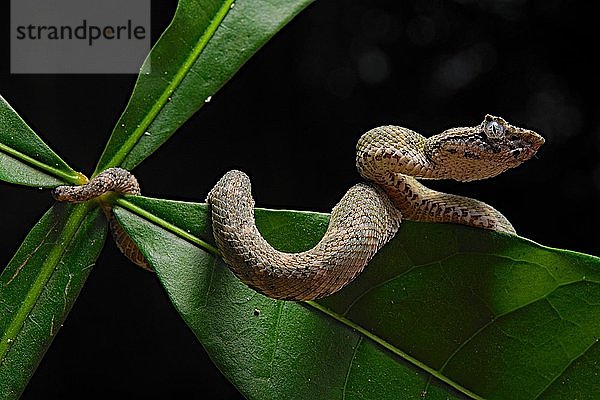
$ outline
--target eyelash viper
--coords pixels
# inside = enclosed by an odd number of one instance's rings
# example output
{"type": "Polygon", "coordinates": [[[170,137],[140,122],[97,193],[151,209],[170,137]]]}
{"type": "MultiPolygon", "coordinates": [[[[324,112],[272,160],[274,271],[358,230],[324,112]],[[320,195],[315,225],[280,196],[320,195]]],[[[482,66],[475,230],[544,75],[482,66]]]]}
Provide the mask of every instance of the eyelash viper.
{"type": "MultiPolygon", "coordinates": [[[[367,181],[351,187],[332,211],[329,226],[322,240],[310,250],[299,253],[286,253],[275,250],[262,236],[254,223],[254,205],[249,177],[240,171],[230,171],[223,176],[208,194],[207,201],[210,207],[215,240],[224,260],[238,277],[249,286],[272,298],[291,300],[310,300],[330,295],[348,284],[361,272],[377,251],[395,235],[403,218],[420,221],[456,223],[514,234],[514,228],[504,216],[492,207],[475,199],[439,192],[425,187],[417,179],[450,179],[468,181],[493,177],[530,159],[545,141],[534,131],[514,126],[499,117],[486,115],[482,123],[474,127],[453,128],[427,138],[409,129],[395,126],[384,126],[370,130],[361,136],[357,144],[356,165],[359,173],[367,181]]],[[[110,191],[128,194],[140,194],[139,186],[133,175],[121,168],[110,168],[82,186],[59,186],[53,190],[53,196],[60,201],[77,202],[86,201],[110,191]]],[[[136,264],[148,268],[147,262],[108,209],[107,213],[117,245],[136,264]]]]}

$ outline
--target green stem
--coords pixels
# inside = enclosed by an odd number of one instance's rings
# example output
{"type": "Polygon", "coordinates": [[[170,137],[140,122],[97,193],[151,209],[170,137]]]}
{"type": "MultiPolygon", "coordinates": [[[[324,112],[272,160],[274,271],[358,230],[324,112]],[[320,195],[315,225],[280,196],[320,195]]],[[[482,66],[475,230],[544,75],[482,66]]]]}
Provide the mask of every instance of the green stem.
{"type": "Polygon", "coordinates": [[[180,228],[139,207],[129,202],[123,198],[118,198],[114,203],[123,207],[165,229],[183,238],[205,250],[215,256],[220,257],[220,253],[217,248],[180,228]]]}
{"type": "MultiPolygon", "coordinates": [[[[123,162],[129,153],[134,147],[152,122],[167,103],[175,90],[180,84],[204,49],[229,11],[235,0],[226,0],[202,35],[190,54],[161,95],[137,127],[111,159],[104,165],[104,169],[119,166],[123,162]]],[[[97,168],[92,177],[100,172],[97,168]]]]}
{"type": "Polygon", "coordinates": [[[0,151],[1,151],[11,156],[27,163],[35,167],[59,178],[65,182],[75,185],[83,184],[82,176],[76,173],[74,175],[66,173],[61,170],[48,165],[42,162],[16,150],[1,143],[0,144],[0,151]]]}
{"type": "Polygon", "coordinates": [[[34,281],[31,285],[25,299],[13,317],[0,340],[0,364],[3,362],[12,344],[20,332],[26,319],[27,319],[42,293],[74,236],[81,225],[84,219],[94,204],[88,203],[84,203],[74,207],[72,212],[68,216],[64,226],[56,240],[55,244],[44,261],[38,274],[34,281]]]}
{"type": "Polygon", "coordinates": [[[443,382],[464,394],[476,400],[484,400],[482,397],[461,386],[444,375],[440,372],[432,368],[420,361],[404,352],[366,329],[318,303],[313,301],[306,301],[304,303],[314,308],[354,330],[365,336],[386,349],[428,373],[443,382]]]}

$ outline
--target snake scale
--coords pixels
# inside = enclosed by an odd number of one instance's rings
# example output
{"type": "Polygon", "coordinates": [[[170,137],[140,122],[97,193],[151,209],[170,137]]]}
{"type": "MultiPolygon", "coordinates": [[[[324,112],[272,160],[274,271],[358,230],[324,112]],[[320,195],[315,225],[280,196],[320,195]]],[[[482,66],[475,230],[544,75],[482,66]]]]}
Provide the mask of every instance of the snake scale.
{"type": "MultiPolygon", "coordinates": [[[[57,201],[75,203],[84,202],[98,197],[108,192],[113,191],[121,194],[140,195],[141,191],[137,179],[128,171],[121,168],[110,168],[100,173],[86,184],[79,186],[59,186],[52,190],[52,195],[57,201]]],[[[114,240],[119,249],[130,261],[143,268],[150,269],[149,265],[142,253],[126,233],[120,225],[108,205],[102,204],[102,208],[109,222],[110,229],[114,240]]]]}
{"type": "MultiPolygon", "coordinates": [[[[275,250],[262,236],[254,223],[254,205],[249,177],[237,170],[227,172],[208,193],[207,202],[210,207],[215,240],[224,260],[235,274],[247,285],[272,298],[291,300],[309,300],[327,296],[341,289],[358,275],[381,247],[395,235],[403,218],[420,221],[455,223],[509,233],[516,233],[511,224],[501,213],[485,203],[470,198],[439,192],[425,187],[416,179],[449,179],[469,181],[493,177],[530,159],[545,141],[534,131],[514,126],[499,117],[486,115],[482,123],[472,127],[453,128],[427,138],[409,129],[395,126],[384,126],[373,129],[362,135],[357,144],[356,165],[359,173],[367,181],[351,187],[332,211],[328,228],[321,241],[310,250],[298,253],[286,253],[275,250]]],[[[119,168],[110,168],[82,186],[59,186],[52,192],[56,200],[74,202],[90,200],[110,190],[122,193],[139,194],[139,187],[132,174],[119,168]]],[[[147,267],[146,260],[107,210],[118,247],[135,263],[147,267]]]]}

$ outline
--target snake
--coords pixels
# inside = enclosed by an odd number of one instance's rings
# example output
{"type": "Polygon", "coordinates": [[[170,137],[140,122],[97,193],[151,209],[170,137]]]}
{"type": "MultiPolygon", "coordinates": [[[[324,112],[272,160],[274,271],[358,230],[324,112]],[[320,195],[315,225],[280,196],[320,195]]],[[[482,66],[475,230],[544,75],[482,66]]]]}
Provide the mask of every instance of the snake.
{"type": "MultiPolygon", "coordinates": [[[[531,159],[545,142],[544,138],[533,130],[514,126],[502,118],[487,114],[479,125],[449,129],[428,138],[408,128],[388,125],[371,129],[360,137],[356,146],[356,167],[364,181],[353,185],[332,209],[327,230],[319,242],[310,250],[294,253],[280,252],[266,241],[256,226],[250,178],[243,172],[236,170],[228,171],[211,189],[206,199],[209,208],[214,239],[224,261],[240,280],[258,292],[275,299],[305,301],[321,298],[337,292],[355,279],[364,269],[378,251],[397,234],[403,219],[441,223],[453,223],[516,235],[514,227],[501,213],[486,203],[471,198],[441,192],[426,187],[419,180],[449,179],[464,182],[494,177],[531,159]]],[[[59,186],[53,190],[53,196],[60,201],[85,201],[111,190],[126,194],[139,194],[139,185],[128,183],[134,176],[121,168],[110,168],[82,186],[59,186]]],[[[135,245],[112,216],[109,220],[119,247],[134,262],[148,268],[148,264],[135,245]]]]}
{"type": "MultiPolygon", "coordinates": [[[[122,168],[116,167],[112,167],[103,171],[83,185],[62,185],[53,189],[51,193],[55,200],[62,202],[79,203],[91,200],[99,197],[108,192],[131,195],[140,195],[141,191],[139,183],[136,177],[128,171],[122,168]]],[[[135,264],[147,270],[151,270],[149,263],[137,246],[124,230],[115,217],[110,207],[106,204],[102,202],[102,209],[108,220],[110,229],[113,239],[121,253],[135,264]]]]}

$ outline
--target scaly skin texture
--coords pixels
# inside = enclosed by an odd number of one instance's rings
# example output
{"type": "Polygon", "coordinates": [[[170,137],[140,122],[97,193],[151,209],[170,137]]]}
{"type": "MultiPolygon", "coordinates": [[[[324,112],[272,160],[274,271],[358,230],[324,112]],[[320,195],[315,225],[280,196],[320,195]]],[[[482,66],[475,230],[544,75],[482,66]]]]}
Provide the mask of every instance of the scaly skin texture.
{"type": "MultiPolygon", "coordinates": [[[[514,229],[505,217],[489,205],[473,199],[439,192],[425,187],[417,179],[450,179],[468,181],[493,177],[530,159],[544,142],[543,138],[533,131],[513,126],[501,118],[487,115],[479,126],[449,129],[428,139],[406,127],[384,126],[368,131],[360,138],[357,145],[356,163],[359,174],[369,182],[353,185],[332,211],[329,226],[322,240],[310,250],[299,253],[286,253],[275,250],[261,235],[254,222],[254,205],[249,177],[239,171],[230,171],[223,176],[206,197],[211,210],[214,237],[224,260],[241,280],[256,290],[272,298],[292,300],[310,300],[330,295],[348,284],[361,272],[377,251],[395,235],[403,217],[411,220],[456,223],[515,234],[514,229]]],[[[52,193],[58,201],[78,202],[90,200],[110,191],[126,194],[140,194],[139,186],[134,176],[121,168],[110,168],[82,186],[60,186],[52,193]]],[[[142,254],[117,222],[109,208],[105,209],[116,244],[131,261],[145,268],[150,268],[142,254]]]]}
{"type": "Polygon", "coordinates": [[[250,181],[247,174],[234,170],[226,173],[209,193],[207,200],[211,207],[215,240],[225,261],[242,281],[262,293],[272,298],[303,300],[326,296],[337,291],[357,276],[379,248],[394,236],[401,222],[401,214],[381,189],[373,185],[359,184],[352,187],[332,210],[329,226],[322,240],[311,250],[299,253],[286,253],[275,250],[261,235],[254,223],[254,202],[251,195],[250,181]]]}
{"type": "Polygon", "coordinates": [[[468,181],[493,177],[530,159],[544,142],[543,138],[533,131],[512,126],[501,118],[487,115],[480,126],[450,129],[429,138],[405,128],[390,126],[376,128],[364,134],[358,142],[356,161],[358,172],[371,183],[354,185],[333,209],[328,229],[321,241],[313,249],[300,253],[284,253],[276,250],[263,239],[254,223],[254,207],[249,178],[240,171],[230,171],[216,184],[207,197],[207,202],[211,207],[214,237],[225,261],[241,280],[256,290],[270,297],[291,300],[310,300],[330,295],[343,287],[356,277],[380,248],[395,235],[403,216],[411,220],[456,223],[511,233],[516,232],[505,217],[489,205],[473,199],[439,192],[426,188],[415,178],[468,181]]]}
{"type": "Polygon", "coordinates": [[[515,234],[514,228],[502,214],[487,204],[470,198],[433,191],[420,183],[414,178],[433,179],[452,179],[460,181],[470,181],[493,177],[530,159],[544,142],[543,138],[533,131],[513,126],[501,118],[487,115],[479,126],[450,129],[429,138],[405,128],[390,126],[379,127],[365,133],[358,142],[356,162],[359,173],[365,178],[382,186],[406,219],[421,221],[457,223],[515,234]]]}
{"type": "Polygon", "coordinates": [[[58,201],[74,203],[84,202],[98,197],[109,191],[113,191],[122,194],[140,195],[141,193],[138,181],[130,172],[121,168],[109,168],[101,173],[84,185],[80,186],[59,186],[52,190],[51,195],[58,201]]]}
{"type": "MultiPolygon", "coordinates": [[[[77,203],[87,201],[98,197],[110,191],[122,194],[140,195],[141,193],[139,184],[136,178],[128,171],[121,168],[109,168],[101,173],[84,185],[80,186],[59,186],[52,190],[52,195],[56,200],[66,202],[77,203]]],[[[134,263],[139,266],[146,269],[151,269],[140,250],[125,232],[116,219],[109,206],[103,206],[103,211],[107,217],[113,238],[119,249],[124,255],[134,263]]]]}

